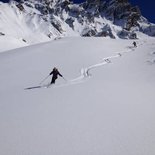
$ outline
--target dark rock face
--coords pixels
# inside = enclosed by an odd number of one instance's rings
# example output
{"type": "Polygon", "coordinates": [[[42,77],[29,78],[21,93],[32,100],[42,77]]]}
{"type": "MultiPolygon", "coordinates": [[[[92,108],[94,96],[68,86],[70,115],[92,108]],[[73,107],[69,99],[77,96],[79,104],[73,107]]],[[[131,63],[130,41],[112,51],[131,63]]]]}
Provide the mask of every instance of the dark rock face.
{"type": "Polygon", "coordinates": [[[60,23],[57,21],[53,20],[51,23],[61,34],[63,31],[63,30],[60,23]]]}
{"type": "Polygon", "coordinates": [[[102,31],[97,35],[100,36],[102,35],[106,37],[107,36],[112,37],[110,38],[115,39],[115,37],[110,26],[109,25],[105,25],[102,29],[102,31]]]}
{"type": "MultiPolygon", "coordinates": [[[[122,26],[122,28],[128,30],[126,31],[130,31],[132,28],[133,27],[139,26],[138,22],[141,16],[141,14],[140,10],[137,6],[135,7],[131,6],[131,4],[127,1],[129,0],[112,0],[108,2],[104,1],[96,0],[87,0],[85,4],[83,5],[86,11],[86,13],[85,14],[90,22],[94,22],[93,17],[98,17],[101,15],[102,17],[106,16],[105,17],[113,22],[113,24],[120,26],[122,26]],[[92,11],[89,11],[90,10],[92,11]]],[[[108,35],[108,31],[106,32],[102,31],[104,32],[99,35],[103,34],[103,36],[107,36],[108,35]]],[[[111,34],[110,32],[109,34],[111,34]]]]}
{"type": "Polygon", "coordinates": [[[124,29],[123,30],[119,32],[118,36],[123,39],[128,39],[129,37],[129,31],[128,31],[124,29]]]}
{"type": "Polygon", "coordinates": [[[24,11],[24,9],[23,5],[19,3],[19,4],[16,5],[17,7],[20,11],[24,11]]]}
{"type": "Polygon", "coordinates": [[[137,36],[137,34],[135,33],[131,33],[129,37],[129,39],[138,39],[137,36]]]}
{"type": "Polygon", "coordinates": [[[130,14],[127,19],[126,29],[129,30],[132,28],[130,27],[139,26],[138,21],[140,19],[141,15],[141,13],[138,7],[134,7],[132,8],[131,9],[130,14]]]}
{"type": "Polygon", "coordinates": [[[134,32],[130,33],[130,32],[124,29],[125,30],[123,30],[118,34],[120,38],[125,39],[129,39],[127,38],[132,39],[138,39],[137,34],[134,32]]]}
{"type": "Polygon", "coordinates": [[[68,20],[67,18],[65,22],[73,29],[74,29],[74,24],[73,26],[74,20],[73,18],[68,18],[68,20]]]}
{"type": "MultiPolygon", "coordinates": [[[[132,6],[128,0],[111,0],[107,1],[103,0],[87,0],[83,3],[79,4],[74,4],[72,0],[22,0],[15,5],[22,11],[24,11],[24,5],[33,8],[33,7],[39,11],[44,21],[52,23],[50,24],[61,33],[65,31],[62,26],[63,22],[69,26],[74,32],[77,24],[76,31],[79,27],[81,33],[80,36],[97,36],[104,37],[108,36],[112,38],[116,38],[116,35],[121,38],[125,38],[136,39],[137,37],[136,33],[133,29],[138,28],[141,32],[146,33],[150,35],[155,36],[155,26],[142,27],[140,23],[142,18],[140,10],[137,6],[132,6]],[[120,29],[115,35],[112,27],[111,24],[117,27],[121,27],[121,31],[120,29]],[[106,22],[108,19],[108,25],[106,22]]],[[[50,33],[49,36],[50,38],[50,33]]]]}
{"type": "Polygon", "coordinates": [[[146,27],[142,28],[141,27],[142,32],[154,37],[155,37],[155,25],[151,24],[149,26],[145,28],[146,27]]]}
{"type": "Polygon", "coordinates": [[[97,34],[96,30],[90,29],[86,30],[88,29],[84,29],[84,30],[82,34],[83,37],[87,37],[96,36],[96,32],[97,34]]]}
{"type": "Polygon", "coordinates": [[[107,5],[106,14],[114,23],[115,24],[117,24],[117,21],[122,21],[123,23],[124,28],[128,30],[129,32],[131,28],[131,27],[136,26],[138,26],[138,20],[140,19],[141,15],[141,13],[138,7],[136,6],[137,7],[132,7],[130,3],[129,4],[128,0],[114,0],[110,1],[107,5]]]}

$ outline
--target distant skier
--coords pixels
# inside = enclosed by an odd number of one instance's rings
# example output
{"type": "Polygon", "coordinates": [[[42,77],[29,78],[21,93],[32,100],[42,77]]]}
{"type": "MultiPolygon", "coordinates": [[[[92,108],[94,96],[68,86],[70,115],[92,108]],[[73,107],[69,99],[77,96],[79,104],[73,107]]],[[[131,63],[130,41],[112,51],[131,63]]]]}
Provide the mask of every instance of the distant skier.
{"type": "Polygon", "coordinates": [[[137,47],[137,45],[135,41],[133,43],[134,47],[137,47]]]}
{"type": "Polygon", "coordinates": [[[52,71],[49,75],[52,75],[53,73],[52,79],[50,84],[55,84],[55,81],[58,77],[58,75],[62,77],[63,77],[59,72],[57,68],[55,66],[52,71]]]}

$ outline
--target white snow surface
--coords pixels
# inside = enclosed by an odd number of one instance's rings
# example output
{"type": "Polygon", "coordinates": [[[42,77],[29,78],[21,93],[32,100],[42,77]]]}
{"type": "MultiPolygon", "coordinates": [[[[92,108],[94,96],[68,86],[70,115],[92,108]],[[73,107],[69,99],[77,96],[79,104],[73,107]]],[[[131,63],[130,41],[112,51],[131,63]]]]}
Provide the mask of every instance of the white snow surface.
{"type": "Polygon", "coordinates": [[[101,14],[95,17],[93,13],[96,9],[96,6],[90,10],[84,10],[82,4],[75,4],[71,3],[68,7],[72,10],[67,11],[62,4],[63,1],[59,1],[57,0],[53,1],[49,1],[51,5],[47,7],[44,1],[36,0],[37,1],[32,0],[24,1],[22,3],[12,0],[8,3],[0,2],[0,52],[16,48],[50,41],[55,40],[59,38],[66,37],[91,36],[105,36],[113,38],[133,38],[132,35],[136,33],[138,39],[140,38],[139,33],[142,32],[150,36],[155,36],[155,24],[149,23],[146,18],[142,16],[138,23],[139,27],[132,27],[130,32],[124,30],[125,22],[121,20],[116,22],[117,24],[119,21],[119,26],[114,24],[115,22],[110,20],[106,17],[104,17],[104,11],[99,13],[101,14]],[[94,16],[93,20],[88,16],[94,16]],[[43,12],[49,10],[51,10],[47,13],[43,12]],[[51,8],[54,8],[53,12],[51,8]],[[84,11],[82,14],[82,10],[84,11]]]}
{"type": "MultiPolygon", "coordinates": [[[[102,38],[91,38],[71,37],[16,49],[0,53],[0,148],[0,154],[3,155],[155,155],[155,125],[154,121],[155,115],[154,111],[155,107],[155,39],[149,37],[143,36],[137,42],[138,47],[134,48],[131,40],[127,40],[102,38]],[[36,86],[48,75],[55,65],[67,81],[60,77],[57,79],[56,84],[48,88],[42,88],[26,90],[25,88],[36,86]]],[[[50,83],[51,76],[44,81],[43,85],[50,83]]]]}
{"type": "Polygon", "coordinates": [[[3,35],[0,34],[0,42],[3,46],[0,47],[0,52],[3,51],[25,46],[38,43],[45,42],[52,40],[55,38],[59,37],[59,33],[50,23],[46,22],[39,16],[41,16],[33,7],[33,11],[29,8],[25,6],[24,6],[26,10],[24,11],[20,11],[13,2],[11,3],[4,3],[0,2],[0,33],[1,33],[5,34],[3,35]],[[6,46],[7,42],[10,46],[6,46]],[[5,44],[4,42],[6,39],[6,43],[5,44]]]}

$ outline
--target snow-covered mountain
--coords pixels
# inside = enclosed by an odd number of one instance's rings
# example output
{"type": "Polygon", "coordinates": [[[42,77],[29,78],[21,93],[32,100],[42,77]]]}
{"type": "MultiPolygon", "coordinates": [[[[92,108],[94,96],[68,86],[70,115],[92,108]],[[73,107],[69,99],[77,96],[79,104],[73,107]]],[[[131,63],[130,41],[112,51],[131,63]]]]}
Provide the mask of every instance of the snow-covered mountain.
{"type": "Polygon", "coordinates": [[[154,147],[155,131],[154,119],[155,99],[155,37],[150,37],[155,35],[155,25],[150,23],[142,16],[138,7],[132,7],[127,0],[111,0],[107,2],[98,0],[88,0],[81,4],[75,4],[68,0],[21,0],[20,2],[12,1],[9,3],[0,3],[0,108],[0,155],[154,155],[155,151],[154,147]],[[56,84],[46,87],[50,83],[51,79],[50,73],[53,67],[57,67],[64,78],[58,77],[56,84]],[[137,42],[137,47],[133,47],[133,40],[137,42]],[[18,47],[23,47],[8,51],[7,50],[18,47]]]}
{"type": "MultiPolygon", "coordinates": [[[[155,49],[155,38],[151,37],[141,36],[137,43],[138,47],[134,48],[131,40],[102,38],[96,37],[69,37],[54,41],[35,45],[0,53],[0,154],[3,155],[154,155],[155,126],[154,120],[155,116],[155,49]],[[60,73],[64,76],[66,80],[60,77],[57,79],[56,84],[48,88],[30,89],[23,90],[28,87],[36,87],[50,73],[54,66],[58,67],[60,73]]],[[[50,76],[41,84],[46,86],[51,80],[50,76]]]]}
{"type": "Polygon", "coordinates": [[[94,0],[88,0],[81,4],[75,4],[71,1],[67,0],[22,0],[19,2],[12,0],[8,3],[4,3],[0,2],[0,41],[9,40],[14,40],[13,45],[14,47],[17,41],[20,46],[41,42],[47,41],[61,37],[66,36],[109,36],[112,38],[129,38],[133,39],[138,37],[136,33],[141,32],[151,36],[155,36],[155,25],[150,23],[142,16],[139,8],[131,5],[127,0],[112,0],[108,1],[94,0]]]}

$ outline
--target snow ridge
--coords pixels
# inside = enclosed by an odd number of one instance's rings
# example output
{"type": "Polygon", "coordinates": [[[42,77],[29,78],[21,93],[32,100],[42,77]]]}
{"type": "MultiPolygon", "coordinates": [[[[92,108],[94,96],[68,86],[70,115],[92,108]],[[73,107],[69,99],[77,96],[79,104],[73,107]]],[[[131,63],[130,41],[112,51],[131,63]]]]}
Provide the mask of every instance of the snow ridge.
{"type": "Polygon", "coordinates": [[[13,0],[8,3],[4,3],[0,2],[0,41],[10,40],[13,47],[15,46],[19,47],[37,43],[44,42],[56,39],[61,37],[68,36],[82,36],[87,37],[92,36],[103,37],[133,39],[139,38],[138,33],[136,32],[141,32],[151,36],[155,36],[155,25],[149,22],[142,16],[138,7],[134,7],[127,1],[120,2],[114,1],[104,2],[106,1],[87,1],[81,4],[74,4],[67,0],[49,1],[37,0],[35,1],[29,0],[17,2],[13,0]]]}

